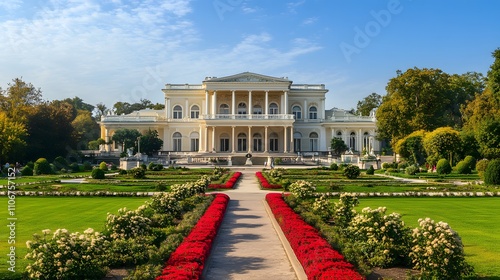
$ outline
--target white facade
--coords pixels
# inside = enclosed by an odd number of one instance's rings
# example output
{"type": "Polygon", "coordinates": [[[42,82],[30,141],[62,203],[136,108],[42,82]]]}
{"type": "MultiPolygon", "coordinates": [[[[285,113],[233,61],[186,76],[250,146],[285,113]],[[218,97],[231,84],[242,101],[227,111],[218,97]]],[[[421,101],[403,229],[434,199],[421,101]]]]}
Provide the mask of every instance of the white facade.
{"type": "MultiPolygon", "coordinates": [[[[375,139],[375,116],[365,117],[355,116],[339,109],[325,110],[325,96],[328,91],[323,84],[295,84],[286,78],[278,78],[247,72],[239,74],[220,78],[208,77],[200,84],[166,84],[163,90],[165,98],[165,110],[143,110],[120,116],[103,116],[100,123],[102,138],[109,142],[115,130],[126,128],[138,129],[141,133],[150,129],[157,130],[164,143],[162,151],[201,154],[205,153],[238,154],[259,154],[268,155],[273,153],[326,152],[333,137],[340,137],[353,151],[370,150],[379,151],[379,143],[375,139]]],[[[107,150],[114,151],[114,145],[108,145],[107,150]]]]}

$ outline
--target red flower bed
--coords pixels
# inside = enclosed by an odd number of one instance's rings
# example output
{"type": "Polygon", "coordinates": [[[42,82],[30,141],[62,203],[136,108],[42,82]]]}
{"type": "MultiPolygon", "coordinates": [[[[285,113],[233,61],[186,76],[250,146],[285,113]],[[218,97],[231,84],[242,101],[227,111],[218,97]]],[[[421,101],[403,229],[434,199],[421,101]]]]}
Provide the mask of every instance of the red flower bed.
{"type": "Polygon", "coordinates": [[[262,173],[262,172],[258,171],[260,172],[256,172],[256,175],[262,188],[269,189],[277,189],[282,188],[282,186],[278,184],[270,184],[267,179],[266,179],[262,173]]]}
{"type": "Polygon", "coordinates": [[[266,200],[299,261],[303,267],[308,279],[364,279],[355,269],[353,265],[347,262],[341,254],[332,248],[328,242],[320,236],[317,230],[308,224],[286,204],[281,194],[277,193],[270,193],[266,195],[266,200]]]}
{"type": "Polygon", "coordinates": [[[208,187],[210,189],[229,189],[233,188],[236,183],[241,175],[243,173],[239,172],[235,172],[229,180],[223,184],[209,184],[208,187]]]}
{"type": "Polygon", "coordinates": [[[203,270],[205,262],[209,254],[213,242],[223,218],[229,199],[226,194],[216,194],[216,197],[187,237],[183,241],[177,249],[172,253],[163,270],[161,275],[156,278],[157,280],[176,279],[199,279],[203,270]]]}

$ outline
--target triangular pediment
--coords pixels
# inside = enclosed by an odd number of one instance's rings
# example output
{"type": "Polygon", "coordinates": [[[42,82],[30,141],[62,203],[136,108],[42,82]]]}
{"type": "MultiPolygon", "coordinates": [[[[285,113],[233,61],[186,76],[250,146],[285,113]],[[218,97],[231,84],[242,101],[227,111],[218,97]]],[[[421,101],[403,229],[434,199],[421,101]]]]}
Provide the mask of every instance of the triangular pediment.
{"type": "Polygon", "coordinates": [[[249,83],[253,82],[260,83],[291,83],[291,81],[286,78],[280,78],[269,76],[254,73],[250,72],[245,72],[238,74],[219,78],[215,77],[207,77],[203,83],[211,83],[215,82],[219,83],[221,82],[236,83],[249,83]]]}

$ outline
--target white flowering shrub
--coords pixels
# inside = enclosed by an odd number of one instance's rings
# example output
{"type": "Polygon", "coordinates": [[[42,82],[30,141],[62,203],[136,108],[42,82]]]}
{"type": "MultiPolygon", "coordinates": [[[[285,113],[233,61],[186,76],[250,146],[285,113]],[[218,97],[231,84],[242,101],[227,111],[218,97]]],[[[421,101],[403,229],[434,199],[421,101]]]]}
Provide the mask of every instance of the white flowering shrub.
{"type": "Polygon", "coordinates": [[[290,192],[297,197],[297,198],[302,199],[309,197],[315,192],[316,188],[312,183],[304,180],[298,180],[290,185],[289,188],[290,192]]]}
{"type": "Polygon", "coordinates": [[[165,214],[169,214],[172,216],[176,216],[180,214],[181,208],[176,197],[176,194],[170,193],[161,192],[154,194],[151,198],[146,204],[156,213],[165,214]]]}
{"type": "Polygon", "coordinates": [[[190,197],[197,194],[204,194],[210,181],[210,177],[209,177],[205,175],[198,180],[194,182],[190,182],[183,184],[176,184],[171,186],[170,189],[170,193],[174,195],[175,199],[180,200],[190,197]]]}
{"type": "Polygon", "coordinates": [[[353,248],[359,249],[364,261],[372,266],[381,267],[385,267],[408,264],[409,242],[411,238],[410,233],[410,229],[406,227],[404,223],[401,219],[401,215],[397,213],[386,215],[386,207],[381,207],[375,209],[365,208],[351,220],[347,229],[347,234],[353,243],[353,248]]]}
{"type": "Polygon", "coordinates": [[[465,262],[462,240],[457,233],[451,229],[447,223],[441,222],[436,223],[428,217],[424,219],[419,219],[419,227],[414,229],[412,233],[413,240],[410,255],[415,268],[420,270],[423,278],[434,279],[461,279],[465,276],[473,273],[473,268],[465,262]]]}
{"type": "Polygon", "coordinates": [[[324,220],[328,220],[331,219],[332,213],[332,206],[328,197],[324,194],[317,198],[316,198],[312,206],[313,213],[314,213],[319,216],[324,220]]]}
{"type": "Polygon", "coordinates": [[[125,239],[143,235],[149,235],[151,232],[151,225],[152,221],[141,212],[142,208],[138,208],[137,210],[129,210],[126,208],[122,208],[118,210],[118,216],[110,213],[107,214],[107,219],[105,225],[105,233],[113,239],[125,239]]]}
{"type": "Polygon", "coordinates": [[[285,171],[283,168],[277,168],[275,169],[271,169],[267,174],[269,178],[272,183],[278,183],[281,179],[285,171]]]}
{"type": "Polygon", "coordinates": [[[342,193],[340,196],[339,201],[334,203],[333,210],[333,218],[336,226],[338,226],[342,228],[346,228],[354,216],[358,213],[353,208],[359,204],[359,200],[355,194],[347,193],[342,193]]]}
{"type": "Polygon", "coordinates": [[[105,254],[107,246],[105,240],[101,234],[90,228],[81,233],[78,232],[72,233],[65,229],[58,229],[51,235],[50,230],[43,230],[43,237],[37,234],[33,235],[34,241],[27,241],[28,252],[25,258],[34,261],[26,267],[26,271],[30,279],[100,279],[105,276],[107,271],[105,254]]]}

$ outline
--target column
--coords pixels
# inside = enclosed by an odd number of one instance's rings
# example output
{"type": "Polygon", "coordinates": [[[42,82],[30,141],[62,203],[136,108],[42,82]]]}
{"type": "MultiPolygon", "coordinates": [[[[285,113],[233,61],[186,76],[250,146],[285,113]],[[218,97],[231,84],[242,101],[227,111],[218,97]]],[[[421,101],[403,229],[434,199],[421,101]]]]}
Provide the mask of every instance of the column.
{"type": "Polygon", "coordinates": [[[288,114],[288,91],[284,91],[284,107],[283,114],[288,114]]]}
{"type": "Polygon", "coordinates": [[[212,147],[211,151],[213,152],[217,151],[215,149],[215,128],[217,127],[213,126],[212,129],[212,147]]]}
{"type": "MultiPolygon", "coordinates": [[[[265,110],[264,114],[266,119],[267,119],[267,115],[269,114],[268,93],[267,89],[265,92],[265,110]]],[[[266,128],[267,130],[267,127],[266,128]]]]}
{"type": "Polygon", "coordinates": [[[236,105],[235,98],[235,92],[233,89],[232,94],[232,98],[231,113],[234,118],[235,112],[235,103],[236,105]]]}
{"type": "Polygon", "coordinates": [[[170,102],[170,98],[167,98],[166,101],[166,105],[165,109],[166,113],[166,118],[168,119],[172,118],[171,111],[170,102]]]}
{"type": "Polygon", "coordinates": [[[200,125],[199,128],[199,147],[198,152],[202,152],[203,142],[204,144],[202,130],[202,125],[200,125]]]}
{"type": "Polygon", "coordinates": [[[325,98],[321,98],[320,109],[320,114],[319,118],[322,120],[326,119],[325,118],[325,98]]]}
{"type": "Polygon", "coordinates": [[[105,139],[104,139],[106,143],[105,146],[105,151],[108,152],[110,151],[110,144],[108,144],[110,139],[109,132],[107,128],[105,128],[105,139]]]}
{"type": "Polygon", "coordinates": [[[252,117],[253,110],[252,101],[252,91],[249,91],[248,108],[249,119],[253,118],[252,117]]]}
{"type": "Polygon", "coordinates": [[[210,114],[209,111],[209,94],[208,90],[205,90],[205,107],[204,114],[208,116],[210,114]]]}
{"type": "Polygon", "coordinates": [[[249,126],[248,129],[248,138],[247,136],[248,142],[248,153],[252,153],[252,147],[251,149],[253,142],[252,144],[251,128],[253,127],[249,126]]]}
{"type": "Polygon", "coordinates": [[[212,113],[213,115],[217,114],[216,106],[217,102],[217,93],[215,90],[212,97],[213,102],[212,103],[212,113]]]}
{"type": "Polygon", "coordinates": [[[208,133],[209,127],[207,126],[205,126],[205,130],[203,136],[204,134],[204,152],[208,152],[208,133]]]}
{"type": "Polygon", "coordinates": [[[308,113],[307,103],[307,99],[304,99],[303,112],[303,119],[306,120],[309,118],[308,113]]]}
{"type": "Polygon", "coordinates": [[[359,147],[358,150],[361,154],[363,146],[362,145],[362,133],[361,129],[359,129],[358,134],[358,139],[357,143],[358,142],[357,146],[359,147]]]}
{"type": "Polygon", "coordinates": [[[287,141],[288,143],[287,136],[287,127],[284,127],[284,134],[283,132],[284,138],[284,153],[288,153],[287,144],[288,144],[287,141]]]}
{"type": "Polygon", "coordinates": [[[289,144],[290,142],[289,148],[290,152],[294,153],[292,152],[294,152],[293,139],[293,126],[291,126],[290,129],[290,139],[289,144]]]}
{"type": "MultiPolygon", "coordinates": [[[[267,154],[268,150],[268,141],[269,143],[268,136],[268,126],[265,126],[265,130],[264,141],[265,141],[264,148],[264,152],[266,152],[267,154]]],[[[266,98],[267,96],[267,91],[266,93],[266,98]]],[[[267,105],[267,102],[266,103],[267,105]]]]}
{"type": "Polygon", "coordinates": [[[335,136],[335,129],[333,128],[331,128],[331,138],[332,140],[335,136]]]}
{"type": "Polygon", "coordinates": [[[185,108],[183,116],[183,118],[190,118],[190,114],[189,105],[188,99],[186,97],[185,104],[185,108]]]}
{"type": "Polygon", "coordinates": [[[231,144],[231,147],[232,153],[235,153],[235,126],[232,126],[231,144]]]}

